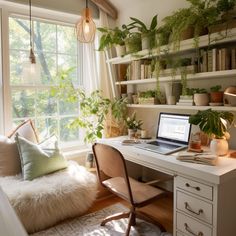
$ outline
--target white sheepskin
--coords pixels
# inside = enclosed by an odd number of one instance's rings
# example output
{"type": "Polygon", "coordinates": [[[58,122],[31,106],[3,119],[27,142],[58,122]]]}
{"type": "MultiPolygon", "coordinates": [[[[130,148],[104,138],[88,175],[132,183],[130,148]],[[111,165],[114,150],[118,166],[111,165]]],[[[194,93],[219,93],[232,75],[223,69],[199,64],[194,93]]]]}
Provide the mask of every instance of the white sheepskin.
{"type": "Polygon", "coordinates": [[[97,189],[97,180],[95,175],[90,173],[83,167],[74,162],[70,161],[67,169],[29,181],[23,181],[20,175],[16,176],[0,177],[0,184],[7,195],[12,205],[16,211],[27,231],[30,233],[42,230],[56,224],[58,222],[70,217],[74,217],[82,214],[91,206],[96,197],[97,189]]]}

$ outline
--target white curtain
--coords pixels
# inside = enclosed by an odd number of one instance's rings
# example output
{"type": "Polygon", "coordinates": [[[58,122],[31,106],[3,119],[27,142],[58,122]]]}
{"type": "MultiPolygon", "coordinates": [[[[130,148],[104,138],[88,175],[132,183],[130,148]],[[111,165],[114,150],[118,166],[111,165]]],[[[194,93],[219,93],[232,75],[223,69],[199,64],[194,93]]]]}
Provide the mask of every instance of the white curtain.
{"type": "MultiPolygon", "coordinates": [[[[115,85],[113,81],[113,80],[115,77],[114,68],[110,65],[106,63],[106,59],[108,59],[111,55],[111,51],[110,50],[99,52],[99,60],[98,58],[99,66],[99,75],[101,88],[103,95],[104,96],[111,99],[112,98],[117,95],[117,93],[115,85]]],[[[99,27],[109,27],[108,19],[107,14],[100,9],[100,22],[99,27]]]]}
{"type": "Polygon", "coordinates": [[[85,43],[80,47],[82,47],[83,55],[83,64],[82,62],[83,67],[82,72],[84,87],[85,91],[87,95],[91,93],[92,91],[96,90],[101,89],[99,80],[97,67],[96,52],[95,43],[85,43]]]}

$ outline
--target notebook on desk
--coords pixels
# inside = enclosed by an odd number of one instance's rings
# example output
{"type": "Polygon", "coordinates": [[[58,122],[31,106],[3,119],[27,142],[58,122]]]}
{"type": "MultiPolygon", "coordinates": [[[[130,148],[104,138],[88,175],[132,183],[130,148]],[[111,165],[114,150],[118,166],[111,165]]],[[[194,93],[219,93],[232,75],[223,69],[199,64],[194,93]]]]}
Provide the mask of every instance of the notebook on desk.
{"type": "Polygon", "coordinates": [[[178,151],[187,147],[188,145],[191,129],[191,124],[189,124],[189,115],[176,114],[166,113],[160,113],[158,122],[156,140],[154,140],[149,142],[136,145],[135,147],[163,154],[169,154],[178,151]]]}

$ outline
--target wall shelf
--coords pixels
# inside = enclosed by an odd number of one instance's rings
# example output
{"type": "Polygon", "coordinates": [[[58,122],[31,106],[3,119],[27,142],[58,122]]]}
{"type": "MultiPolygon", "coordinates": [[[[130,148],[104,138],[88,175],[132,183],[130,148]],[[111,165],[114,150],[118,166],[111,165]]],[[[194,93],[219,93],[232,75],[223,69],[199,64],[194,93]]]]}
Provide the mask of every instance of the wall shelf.
{"type": "Polygon", "coordinates": [[[155,105],[141,104],[128,104],[127,106],[130,108],[139,108],[156,109],[169,109],[174,110],[172,109],[179,110],[199,110],[203,110],[210,109],[220,111],[231,111],[236,112],[236,107],[226,106],[189,106],[173,105],[159,104],[155,105]]]}
{"type": "MultiPolygon", "coordinates": [[[[148,58],[154,57],[160,55],[165,55],[167,51],[169,55],[170,54],[175,54],[182,53],[188,51],[193,51],[195,50],[194,45],[194,39],[188,39],[180,42],[180,46],[178,51],[174,50],[173,49],[173,45],[171,44],[162,46],[158,49],[148,50],[143,50],[138,52],[134,54],[130,54],[123,57],[118,57],[107,60],[107,63],[116,64],[125,64],[129,63],[134,60],[138,60],[148,58]]],[[[234,29],[228,29],[227,33],[227,37],[220,39],[225,33],[225,31],[211,34],[210,38],[211,42],[210,44],[211,46],[221,44],[228,43],[232,42],[236,40],[236,28],[232,28],[234,29]]],[[[199,37],[199,47],[207,47],[209,42],[209,37],[208,35],[204,35],[199,37]]]]}
{"type": "MultiPolygon", "coordinates": [[[[226,78],[236,78],[236,69],[232,70],[228,70],[220,71],[208,72],[192,74],[188,74],[187,77],[188,80],[198,80],[207,79],[226,78]]],[[[148,79],[133,80],[116,82],[116,85],[124,85],[141,84],[154,83],[156,82],[156,78],[150,78],[148,79]]],[[[159,82],[166,82],[173,81],[173,79],[171,76],[167,76],[165,77],[161,77],[159,78],[159,82]]],[[[179,81],[181,80],[181,76],[180,75],[176,75],[174,79],[175,81],[179,81]]]]}

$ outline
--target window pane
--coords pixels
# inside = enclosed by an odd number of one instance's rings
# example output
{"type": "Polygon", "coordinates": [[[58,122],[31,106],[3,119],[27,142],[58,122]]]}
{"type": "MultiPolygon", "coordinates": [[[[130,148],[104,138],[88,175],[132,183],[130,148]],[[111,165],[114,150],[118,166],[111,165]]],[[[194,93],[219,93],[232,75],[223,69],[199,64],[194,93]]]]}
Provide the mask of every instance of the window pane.
{"type": "Polygon", "coordinates": [[[35,107],[34,108],[35,96],[35,91],[25,89],[20,91],[18,90],[12,90],[12,95],[11,93],[12,99],[12,110],[13,118],[21,118],[34,117],[34,113],[35,107]]]}
{"type": "Polygon", "coordinates": [[[72,54],[76,55],[77,53],[77,40],[75,36],[75,32],[74,28],[66,26],[59,26],[57,27],[58,41],[58,52],[61,53],[69,54],[74,55],[72,54]]]}
{"type": "Polygon", "coordinates": [[[58,136],[58,122],[56,118],[39,118],[37,119],[36,128],[39,134],[39,139],[42,140],[54,134],[58,136]]]}
{"type": "Polygon", "coordinates": [[[29,30],[29,20],[26,20],[18,18],[11,18],[10,16],[9,21],[9,37],[10,49],[23,49],[27,51],[29,50],[30,43],[29,30]]]}
{"type": "Polygon", "coordinates": [[[36,116],[47,116],[56,115],[57,113],[57,104],[56,99],[50,96],[50,91],[48,90],[41,90],[37,92],[37,96],[36,103],[37,104],[36,109],[36,116]]]}
{"type": "Polygon", "coordinates": [[[71,115],[78,114],[79,108],[78,103],[69,103],[62,100],[59,103],[59,114],[62,115],[71,115]]]}
{"type": "Polygon", "coordinates": [[[56,62],[56,54],[49,53],[45,53],[40,51],[40,52],[37,53],[37,63],[40,63],[41,81],[42,84],[51,84],[52,80],[52,79],[56,74],[57,69],[56,62]]]}
{"type": "Polygon", "coordinates": [[[76,117],[73,117],[69,118],[62,118],[60,121],[60,139],[62,142],[75,141],[79,141],[79,129],[69,129],[68,126],[73,120],[76,117]]]}
{"type": "Polygon", "coordinates": [[[22,66],[24,61],[28,60],[28,55],[29,53],[25,51],[17,50],[11,50],[10,53],[10,79],[11,85],[23,84],[24,82],[23,78],[22,77],[22,66]]]}
{"type": "Polygon", "coordinates": [[[38,21],[34,21],[34,33],[36,37],[34,39],[35,51],[40,51],[55,52],[56,50],[56,25],[42,22],[38,21]]]}

